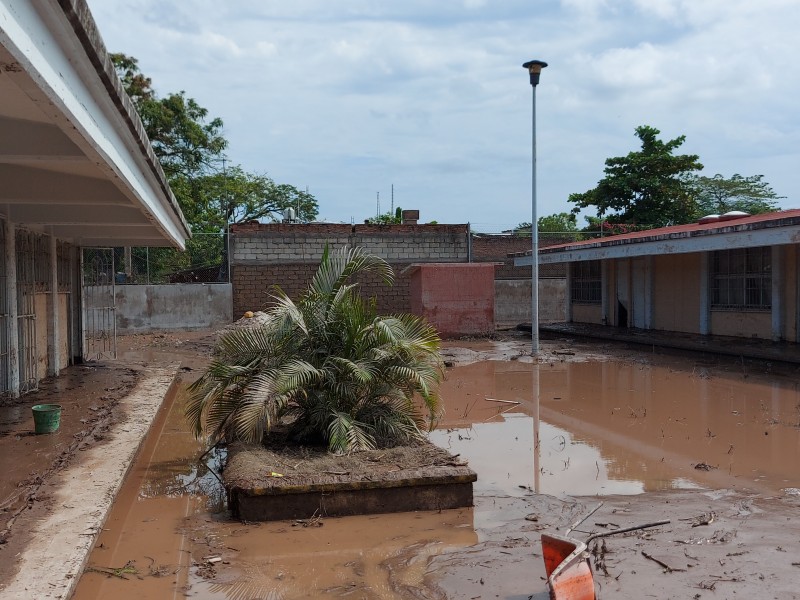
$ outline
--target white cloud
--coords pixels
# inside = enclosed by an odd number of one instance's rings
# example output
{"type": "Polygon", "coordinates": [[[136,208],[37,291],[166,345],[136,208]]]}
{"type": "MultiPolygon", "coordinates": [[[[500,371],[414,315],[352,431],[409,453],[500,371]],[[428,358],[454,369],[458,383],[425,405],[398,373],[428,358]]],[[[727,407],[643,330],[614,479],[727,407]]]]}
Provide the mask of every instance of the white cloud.
{"type": "Polygon", "coordinates": [[[423,220],[512,224],[529,219],[530,88],[521,62],[537,57],[550,63],[537,90],[541,214],[566,210],[568,193],[586,190],[601,177],[604,159],[635,149],[634,127],[644,123],[658,127],[668,139],[686,133],[685,151],[696,152],[712,172],[764,173],[777,192],[791,197],[800,182],[796,165],[800,156],[800,132],[795,100],[800,92],[800,73],[794,64],[800,52],[800,40],[794,30],[800,19],[800,3],[788,0],[552,0],[548,2],[460,0],[389,3],[376,0],[239,1],[221,4],[205,0],[166,4],[150,0],[89,0],[108,48],[135,55],[160,92],[184,90],[225,121],[232,160],[299,186],[309,185],[326,217],[361,220],[374,209],[375,192],[395,184],[399,203],[423,208],[423,220]]]}

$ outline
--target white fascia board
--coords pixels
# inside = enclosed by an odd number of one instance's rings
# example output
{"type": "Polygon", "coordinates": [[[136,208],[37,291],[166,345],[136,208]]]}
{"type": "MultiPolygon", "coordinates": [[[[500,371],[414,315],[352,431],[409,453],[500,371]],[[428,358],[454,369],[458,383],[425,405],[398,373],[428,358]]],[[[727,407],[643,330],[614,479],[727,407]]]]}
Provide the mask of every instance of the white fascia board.
{"type": "MultiPolygon", "coordinates": [[[[0,0],[0,42],[15,58],[55,110],[49,115],[69,136],[74,130],[79,134],[71,136],[78,145],[100,159],[101,167],[139,202],[170,241],[181,249],[185,249],[185,239],[190,235],[185,225],[175,213],[126,124],[117,110],[58,3],[53,0],[0,0]]],[[[47,107],[40,105],[41,109],[48,113],[47,107]]]]}
{"type": "MultiPolygon", "coordinates": [[[[556,252],[539,253],[539,264],[551,264],[606,259],[629,258],[644,256],[672,254],[681,254],[729,249],[794,244],[800,242],[800,225],[777,227],[766,227],[758,229],[745,228],[737,231],[643,242],[623,242],[610,245],[603,241],[596,246],[583,248],[577,247],[556,252]]],[[[531,256],[514,258],[514,266],[528,266],[532,264],[531,256]]]]}

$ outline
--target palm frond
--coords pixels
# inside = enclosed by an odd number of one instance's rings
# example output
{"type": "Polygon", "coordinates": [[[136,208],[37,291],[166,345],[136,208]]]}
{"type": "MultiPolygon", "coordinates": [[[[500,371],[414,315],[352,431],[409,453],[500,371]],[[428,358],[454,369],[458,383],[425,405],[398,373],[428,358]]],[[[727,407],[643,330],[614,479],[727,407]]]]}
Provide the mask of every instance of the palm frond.
{"type": "Polygon", "coordinates": [[[362,422],[357,421],[349,414],[341,412],[332,413],[328,431],[328,448],[331,453],[340,454],[361,450],[375,449],[375,441],[369,430],[370,426],[362,422]]]}
{"type": "Polygon", "coordinates": [[[262,326],[225,333],[219,340],[215,359],[197,382],[190,387],[185,415],[198,438],[204,434],[211,440],[227,439],[262,440],[282,418],[291,423],[291,434],[308,441],[325,441],[332,452],[348,452],[421,437],[421,429],[433,423],[441,412],[437,390],[443,371],[437,332],[422,319],[411,315],[378,316],[375,299],[361,298],[356,277],[372,272],[390,283],[394,274],[387,262],[358,248],[325,249],[320,265],[305,294],[295,302],[279,288],[274,287],[273,303],[262,326]]]}

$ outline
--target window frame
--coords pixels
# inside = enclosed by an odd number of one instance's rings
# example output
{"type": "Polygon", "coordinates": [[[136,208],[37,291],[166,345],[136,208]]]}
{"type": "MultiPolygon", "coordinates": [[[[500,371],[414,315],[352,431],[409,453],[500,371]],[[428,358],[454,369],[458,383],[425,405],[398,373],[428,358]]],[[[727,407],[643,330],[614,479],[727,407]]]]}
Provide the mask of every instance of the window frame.
{"type": "Polygon", "coordinates": [[[769,312],[772,308],[772,252],[769,246],[720,250],[711,252],[709,274],[709,300],[711,311],[769,312]]]}
{"type": "Polygon", "coordinates": [[[602,266],[600,260],[586,260],[572,263],[570,271],[570,299],[573,304],[596,305],[602,304],[602,266]]]}

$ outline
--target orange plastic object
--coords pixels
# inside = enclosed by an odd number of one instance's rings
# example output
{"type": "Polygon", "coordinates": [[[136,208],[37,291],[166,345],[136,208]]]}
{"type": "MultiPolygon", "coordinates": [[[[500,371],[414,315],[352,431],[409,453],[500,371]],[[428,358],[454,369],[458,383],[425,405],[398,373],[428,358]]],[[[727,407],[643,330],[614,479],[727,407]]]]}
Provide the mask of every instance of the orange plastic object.
{"type": "Polygon", "coordinates": [[[586,543],[569,538],[552,535],[542,534],[541,539],[549,592],[551,600],[595,600],[596,598],[592,571],[590,567],[586,543]]]}

